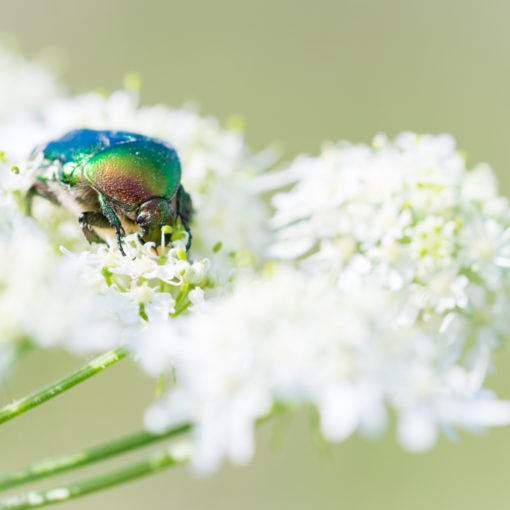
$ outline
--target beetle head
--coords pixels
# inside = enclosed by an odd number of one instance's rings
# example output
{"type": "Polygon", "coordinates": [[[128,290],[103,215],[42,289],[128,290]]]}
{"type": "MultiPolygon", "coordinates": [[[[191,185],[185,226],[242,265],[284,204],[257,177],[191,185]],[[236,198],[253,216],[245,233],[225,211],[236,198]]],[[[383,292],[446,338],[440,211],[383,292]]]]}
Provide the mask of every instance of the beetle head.
{"type": "Polygon", "coordinates": [[[151,241],[157,243],[161,241],[161,228],[166,225],[171,225],[175,223],[176,217],[174,209],[169,200],[162,198],[153,198],[141,204],[137,211],[136,223],[141,228],[142,232],[141,237],[144,243],[151,241]]]}

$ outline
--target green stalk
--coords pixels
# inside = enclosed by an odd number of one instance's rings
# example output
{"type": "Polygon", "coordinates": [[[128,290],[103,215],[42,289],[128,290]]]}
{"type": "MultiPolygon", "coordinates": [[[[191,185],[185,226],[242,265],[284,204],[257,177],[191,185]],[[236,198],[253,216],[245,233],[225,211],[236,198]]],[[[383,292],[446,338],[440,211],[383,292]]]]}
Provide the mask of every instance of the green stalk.
{"type": "Polygon", "coordinates": [[[49,385],[45,388],[0,409],[0,424],[4,423],[28,411],[61,394],[114,364],[127,356],[130,353],[126,347],[121,347],[104,354],[93,360],[80,369],[58,381],[49,385]]]}
{"type": "Polygon", "coordinates": [[[159,451],[144,459],[123,468],[110,471],[98,476],[92,477],[81,481],[59,485],[47,490],[35,491],[22,495],[10,497],[0,502],[0,510],[19,510],[35,508],[68,501],[83,496],[142,477],[186,462],[190,459],[191,448],[189,442],[184,442],[159,451]]]}
{"type": "MultiPolygon", "coordinates": [[[[64,483],[47,490],[33,491],[16,496],[10,497],[0,501],[0,510],[20,510],[46,506],[70,500],[122,484],[141,477],[155,473],[167,468],[186,463],[191,457],[191,443],[187,441],[163,449],[144,459],[124,467],[109,471],[101,475],[69,483],[64,483]]],[[[55,463],[47,469],[41,462],[44,475],[31,478],[38,465],[20,472],[24,478],[23,483],[85,465],[88,461],[82,463],[80,454],[76,454],[75,462],[71,461],[73,456],[69,456],[70,461],[66,463],[66,456],[49,462],[55,463]],[[60,465],[66,465],[65,469],[60,469],[60,465]]],[[[136,447],[136,434],[128,438],[124,438],[111,443],[81,452],[85,456],[93,450],[95,458],[89,462],[94,462],[108,457],[107,450],[113,455],[144,445],[140,435],[138,439],[140,444],[136,447]],[[130,447],[126,447],[126,443],[130,443],[130,447]]],[[[257,420],[257,425],[261,425],[273,417],[289,409],[286,405],[276,403],[270,412],[257,420]]],[[[154,441],[186,432],[191,429],[191,425],[184,424],[155,437],[154,441]]],[[[15,477],[9,474],[5,479],[15,477]]]]}
{"type": "Polygon", "coordinates": [[[147,446],[153,443],[188,432],[191,428],[189,424],[183,424],[156,435],[143,431],[77,452],[41,461],[27,468],[0,476],[0,491],[8,489],[79,468],[130,451],[147,446]]]}

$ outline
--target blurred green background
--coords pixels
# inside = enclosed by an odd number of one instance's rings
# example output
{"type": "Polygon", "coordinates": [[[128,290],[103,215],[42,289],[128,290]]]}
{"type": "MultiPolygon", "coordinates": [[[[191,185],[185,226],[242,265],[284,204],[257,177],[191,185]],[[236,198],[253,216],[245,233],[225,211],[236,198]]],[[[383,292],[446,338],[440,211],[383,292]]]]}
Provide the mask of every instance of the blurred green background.
{"type": "MultiPolygon", "coordinates": [[[[380,130],[392,135],[404,130],[453,133],[473,164],[483,159],[496,169],[506,193],[510,194],[509,155],[510,2],[502,0],[391,0],[316,0],[312,2],[281,0],[246,2],[231,0],[172,2],[163,0],[138,2],[130,1],[0,0],[0,34],[17,43],[27,56],[45,55],[56,63],[63,81],[73,93],[100,87],[110,90],[121,86],[124,73],[134,70],[143,76],[142,102],[178,105],[191,99],[201,104],[201,111],[224,120],[232,114],[242,114],[247,120],[247,140],[257,149],[275,140],[284,141],[286,159],[302,151],[317,153],[322,141],[343,138],[367,142],[380,130]]],[[[209,479],[196,479],[183,468],[67,504],[68,509],[164,509],[276,509],[470,509],[508,507],[510,428],[497,429],[478,437],[463,434],[458,444],[443,438],[435,450],[418,456],[401,451],[390,433],[383,441],[371,442],[356,437],[318,455],[310,441],[305,416],[299,416],[285,429],[277,446],[272,445],[270,426],[260,431],[256,460],[244,469],[225,467],[209,479]]],[[[85,385],[2,428],[0,435],[0,471],[22,466],[42,457],[75,449],[139,429],[143,410],[154,394],[154,383],[144,378],[130,361],[123,363],[85,385]]],[[[33,353],[22,363],[14,377],[0,387],[0,405],[26,393],[83,363],[63,354],[33,353]]],[[[496,373],[488,382],[503,397],[510,399],[510,356],[507,348],[499,354],[496,373]]]]}

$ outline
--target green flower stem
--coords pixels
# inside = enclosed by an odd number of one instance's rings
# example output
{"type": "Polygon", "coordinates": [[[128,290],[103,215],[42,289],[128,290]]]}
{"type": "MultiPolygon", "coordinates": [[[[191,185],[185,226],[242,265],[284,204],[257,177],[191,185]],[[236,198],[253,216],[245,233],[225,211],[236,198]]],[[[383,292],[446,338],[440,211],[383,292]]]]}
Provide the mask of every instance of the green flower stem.
{"type": "Polygon", "coordinates": [[[121,347],[104,354],[93,360],[83,367],[75,372],[33,394],[19,400],[0,409],[0,424],[4,423],[28,411],[61,394],[114,364],[127,356],[130,353],[126,347],[121,347]]]}
{"type": "MultiPolygon", "coordinates": [[[[107,472],[102,475],[56,486],[50,489],[38,491],[33,491],[17,496],[10,497],[0,501],[0,510],[20,510],[46,506],[66,501],[93,493],[128,482],[137,478],[155,473],[167,468],[186,463],[191,457],[191,442],[185,441],[161,450],[142,460],[122,468],[107,472]]],[[[270,412],[257,420],[257,426],[292,408],[287,405],[276,403],[270,412]]],[[[129,438],[124,438],[102,446],[82,452],[82,455],[95,450],[95,460],[101,460],[110,455],[101,456],[98,450],[105,447],[113,452],[115,443],[130,442],[129,438]]],[[[185,424],[165,433],[168,437],[186,432],[191,429],[191,425],[185,424]]],[[[77,463],[69,468],[61,469],[55,464],[56,470],[50,473],[53,474],[84,465],[77,457],[77,463]]],[[[132,448],[118,448],[112,455],[126,451],[132,448]]],[[[66,459],[63,457],[52,462],[64,464],[66,459]]],[[[28,471],[23,469],[23,473],[28,472],[31,477],[30,467],[28,471]]],[[[26,483],[37,478],[25,479],[26,483]]]]}
{"type": "Polygon", "coordinates": [[[156,435],[143,431],[74,453],[41,461],[27,468],[0,476],[0,492],[14,487],[76,469],[130,451],[188,432],[192,427],[188,424],[183,424],[156,435]]]}
{"type": "Polygon", "coordinates": [[[123,468],[107,472],[101,475],[76,482],[59,485],[47,490],[35,491],[18,496],[8,498],[0,502],[0,510],[18,510],[36,508],[67,501],[136,479],[146,475],[155,473],[164,469],[185,463],[190,459],[191,447],[187,441],[159,451],[144,459],[123,468]]]}

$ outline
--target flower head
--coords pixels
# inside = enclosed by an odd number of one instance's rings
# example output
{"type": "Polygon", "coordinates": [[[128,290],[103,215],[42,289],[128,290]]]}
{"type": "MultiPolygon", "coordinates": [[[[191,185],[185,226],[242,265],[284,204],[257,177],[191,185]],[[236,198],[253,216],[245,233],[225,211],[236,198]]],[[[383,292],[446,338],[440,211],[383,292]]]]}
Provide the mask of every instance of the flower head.
{"type": "Polygon", "coordinates": [[[508,420],[510,416],[507,406],[496,402],[480,387],[484,366],[475,369],[453,362],[449,346],[437,335],[427,334],[413,325],[403,326],[397,321],[403,304],[394,293],[370,285],[341,293],[324,278],[307,276],[295,270],[281,269],[257,281],[240,282],[230,296],[206,303],[193,314],[168,323],[152,323],[138,340],[137,349],[142,364],[153,376],[175,367],[176,386],[147,412],[146,425],[155,431],[185,421],[194,422],[195,454],[193,464],[201,470],[210,471],[226,456],[235,463],[244,463],[251,459],[254,449],[253,429],[258,419],[270,413],[275,404],[311,404],[319,411],[321,432],[331,441],[343,440],[356,430],[374,435],[385,428],[388,407],[395,410],[399,419],[399,437],[405,447],[415,450],[427,449],[434,443],[439,426],[476,426],[476,414],[470,411],[483,402],[508,420]]]}
{"type": "Polygon", "coordinates": [[[40,62],[27,60],[20,55],[0,45],[0,74],[2,78],[0,82],[0,123],[14,116],[18,118],[29,115],[41,109],[46,103],[59,95],[60,87],[52,73],[40,62]]]}
{"type": "Polygon", "coordinates": [[[136,91],[118,91],[107,97],[94,93],[73,97],[55,97],[57,88],[38,66],[4,55],[0,47],[0,66],[11,69],[15,81],[0,84],[9,102],[0,107],[0,193],[0,377],[25,341],[45,347],[60,345],[74,352],[102,351],[128,342],[148,374],[176,373],[175,385],[146,414],[147,428],[157,431],[184,421],[193,423],[194,466],[209,472],[226,456],[235,463],[247,463],[254,453],[254,425],[277,406],[311,405],[319,412],[321,433],[330,441],[341,441],[356,431],[373,436],[386,428],[388,410],[396,414],[400,444],[411,450],[423,450],[434,444],[439,428],[474,428],[510,422],[510,404],[496,400],[482,385],[495,347],[510,330],[510,214],[507,200],[499,195],[493,173],[485,164],[468,171],[451,138],[402,134],[393,141],[379,135],[372,147],[342,143],[326,147],[319,157],[298,157],[286,171],[259,178],[274,162],[272,150],[253,155],[239,131],[221,128],[215,119],[202,117],[190,108],[139,107],[136,91]],[[171,243],[140,242],[135,232],[123,238],[125,257],[114,242],[86,246],[76,218],[42,200],[36,200],[32,219],[22,215],[24,195],[37,177],[39,161],[28,158],[34,147],[80,127],[133,131],[169,141],[177,150],[183,166],[182,183],[192,197],[194,208],[192,253],[186,253],[188,233],[178,228],[171,231],[171,243]],[[272,220],[262,192],[274,183],[294,185],[273,197],[275,213],[272,220]],[[15,84],[30,79],[45,84],[36,93],[15,84]],[[20,163],[11,173],[4,159],[20,163]],[[285,263],[268,264],[268,255],[285,263]]]}
{"type": "Polygon", "coordinates": [[[83,127],[98,129],[114,129],[132,131],[166,140],[176,147],[183,168],[182,183],[192,197],[194,213],[191,229],[193,234],[192,257],[213,259],[212,271],[218,281],[227,281],[238,266],[261,264],[271,236],[265,225],[269,217],[269,208],[253,184],[257,176],[275,162],[272,150],[254,155],[245,143],[241,131],[222,128],[215,118],[202,117],[190,108],[173,109],[160,105],[139,108],[136,92],[118,91],[107,97],[92,93],[76,97],[60,98],[48,103],[39,119],[31,119],[23,125],[0,125],[0,141],[10,160],[20,161],[21,174],[17,186],[25,190],[34,172],[34,165],[23,165],[32,148],[41,143],[55,138],[70,130],[83,127]]]}
{"type": "Polygon", "coordinates": [[[101,294],[120,293],[126,296],[138,307],[140,318],[147,320],[155,318],[168,320],[172,316],[182,312],[192,304],[191,297],[198,291],[213,285],[208,274],[209,260],[195,261],[188,260],[185,250],[186,242],[185,234],[180,240],[174,240],[171,246],[162,245],[157,246],[153,243],[140,243],[136,234],[130,234],[124,241],[126,256],[122,255],[113,241],[109,245],[96,245],[83,253],[85,264],[83,277],[101,294]]]}
{"type": "MultiPolygon", "coordinates": [[[[23,217],[15,207],[3,207],[4,221],[0,230],[0,307],[2,318],[0,322],[0,345],[13,347],[25,341],[45,347],[57,345],[64,346],[75,352],[101,351],[125,342],[127,332],[137,315],[137,309],[133,307],[128,299],[118,295],[98,294],[83,277],[83,263],[77,259],[72,259],[59,255],[47,237],[31,219],[23,217]]],[[[4,196],[0,196],[0,202],[5,206],[4,196]]]]}
{"type": "Polygon", "coordinates": [[[405,132],[392,141],[378,135],[372,147],[342,143],[326,146],[319,157],[300,156],[285,173],[296,182],[290,191],[276,194],[273,201],[276,211],[272,221],[278,240],[270,249],[271,256],[293,260],[304,270],[313,274],[326,273],[335,278],[340,287],[351,285],[353,279],[364,278],[405,296],[407,320],[434,332],[452,330],[451,338],[459,347],[468,346],[486,352],[487,341],[491,347],[510,330],[510,322],[504,320],[510,310],[510,211],[508,200],[499,195],[495,176],[487,165],[480,165],[469,171],[451,136],[420,136],[405,132]]]}

